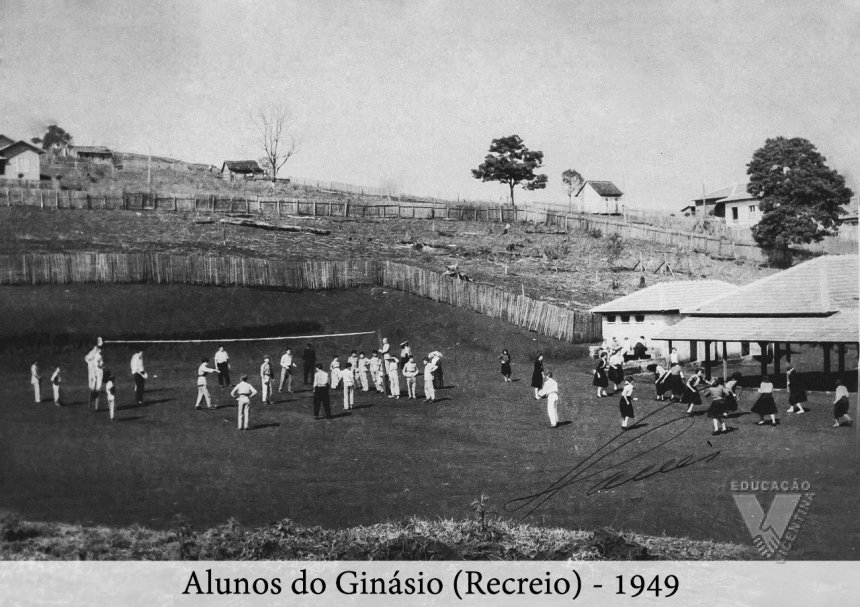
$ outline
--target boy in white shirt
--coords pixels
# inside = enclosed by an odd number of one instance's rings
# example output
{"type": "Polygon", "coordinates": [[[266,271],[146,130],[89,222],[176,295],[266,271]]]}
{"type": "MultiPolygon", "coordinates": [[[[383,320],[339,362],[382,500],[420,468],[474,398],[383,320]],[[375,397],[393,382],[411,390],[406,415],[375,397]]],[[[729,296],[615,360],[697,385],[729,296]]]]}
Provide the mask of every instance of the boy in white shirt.
{"type": "Polygon", "coordinates": [[[408,398],[412,399],[416,399],[416,386],[417,382],[416,378],[418,374],[418,368],[414,361],[413,356],[409,355],[402,371],[403,375],[406,379],[408,398]]]}
{"type": "Polygon", "coordinates": [[[284,386],[286,382],[287,392],[292,394],[292,369],[298,367],[293,362],[293,356],[290,348],[287,348],[280,360],[281,371],[279,387],[279,393],[283,392],[284,386]]]}
{"type": "Polygon", "coordinates": [[[271,405],[271,395],[273,391],[273,374],[270,357],[266,355],[260,368],[261,385],[263,405],[271,405]]]}
{"type": "Polygon", "coordinates": [[[350,363],[346,363],[343,370],[340,375],[340,379],[342,384],[343,390],[344,410],[349,410],[353,408],[354,400],[354,377],[350,363]]]}
{"type": "Polygon", "coordinates": [[[115,418],[116,400],[115,380],[112,374],[109,373],[106,381],[104,385],[108,405],[109,413],[109,417],[112,422],[115,418]]]}
{"type": "Polygon", "coordinates": [[[242,375],[241,380],[231,391],[231,396],[236,397],[238,406],[238,429],[247,431],[249,422],[249,414],[250,398],[257,394],[256,390],[252,385],[247,382],[247,375],[242,375]]]}
{"type": "Polygon", "coordinates": [[[378,353],[375,349],[368,364],[377,394],[385,394],[384,382],[383,365],[378,353]]]}
{"type": "Polygon", "coordinates": [[[339,387],[341,373],[339,357],[335,355],[332,360],[330,364],[330,389],[333,390],[339,387]]]}
{"type": "Polygon", "coordinates": [[[34,391],[34,403],[41,403],[41,376],[38,361],[34,361],[30,368],[31,372],[31,383],[33,387],[34,391]]]}
{"type": "Polygon", "coordinates": [[[61,373],[61,368],[57,366],[50,379],[52,386],[53,391],[54,403],[57,406],[61,406],[60,395],[61,373]]]}
{"type": "Polygon", "coordinates": [[[390,387],[390,393],[388,397],[399,399],[400,397],[400,385],[398,371],[398,367],[399,365],[397,359],[393,357],[389,357],[388,362],[388,368],[387,368],[390,387]]]}
{"type": "Polygon", "coordinates": [[[358,361],[357,376],[360,382],[361,388],[363,392],[369,392],[369,383],[367,375],[369,364],[369,360],[363,351],[359,353],[358,361]]]}
{"type": "Polygon", "coordinates": [[[542,398],[547,398],[547,411],[551,428],[557,427],[558,421],[558,412],[557,408],[558,396],[558,384],[553,378],[552,372],[548,371],[544,371],[543,376],[543,385],[538,394],[542,398]]]}
{"type": "Polygon", "coordinates": [[[217,368],[212,368],[208,366],[209,360],[210,359],[203,357],[197,371],[197,380],[198,394],[195,406],[195,409],[201,409],[201,403],[205,400],[207,408],[213,408],[207,384],[207,375],[211,373],[217,373],[219,372],[217,368]]]}
{"type": "Polygon", "coordinates": [[[432,362],[425,358],[423,359],[424,367],[423,373],[424,381],[424,386],[425,402],[435,402],[434,374],[437,368],[435,362],[436,358],[432,362]]]}

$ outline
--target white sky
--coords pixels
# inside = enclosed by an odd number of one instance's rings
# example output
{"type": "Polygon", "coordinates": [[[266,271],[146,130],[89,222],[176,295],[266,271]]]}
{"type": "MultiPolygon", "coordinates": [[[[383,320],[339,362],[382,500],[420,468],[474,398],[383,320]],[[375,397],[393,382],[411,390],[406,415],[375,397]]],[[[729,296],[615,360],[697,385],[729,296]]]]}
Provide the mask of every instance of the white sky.
{"type": "Polygon", "coordinates": [[[860,11],[859,1],[560,1],[342,2],[101,1],[55,2],[0,0],[0,133],[30,139],[52,120],[69,130],[79,145],[93,144],[220,165],[222,160],[261,157],[248,116],[253,109],[269,102],[289,102],[295,111],[304,146],[281,173],[369,185],[394,182],[405,192],[498,200],[508,192],[502,184],[484,184],[470,177],[494,138],[517,133],[531,149],[544,150],[548,189],[534,193],[517,192],[518,200],[565,201],[560,175],[567,167],[579,170],[586,179],[612,180],[625,191],[628,204],[678,209],[705,188],[711,190],[745,178],[746,163],[769,136],[809,138],[857,192],[860,175],[860,11]]]}

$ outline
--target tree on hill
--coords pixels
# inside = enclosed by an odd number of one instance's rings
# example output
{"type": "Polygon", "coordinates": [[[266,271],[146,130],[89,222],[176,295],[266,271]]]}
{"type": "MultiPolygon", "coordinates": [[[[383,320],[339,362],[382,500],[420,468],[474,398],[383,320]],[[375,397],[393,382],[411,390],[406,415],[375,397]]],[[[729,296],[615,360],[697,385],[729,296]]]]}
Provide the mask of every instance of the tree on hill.
{"type": "Polygon", "coordinates": [[[52,150],[65,149],[71,146],[73,138],[67,131],[55,124],[48,125],[44,136],[31,138],[31,142],[38,145],[41,145],[44,150],[52,150]]]}
{"type": "Polygon", "coordinates": [[[271,104],[259,109],[253,116],[253,120],[258,132],[259,140],[264,153],[263,166],[271,179],[273,189],[279,171],[293,155],[297,154],[299,147],[299,141],[295,131],[295,119],[287,104],[271,104]]]}
{"type": "Polygon", "coordinates": [[[584,180],[580,173],[573,169],[567,169],[562,174],[562,180],[569,199],[569,204],[572,204],[572,195],[576,193],[581,188],[584,183],[584,180]]]}
{"type": "Polygon", "coordinates": [[[752,228],[753,239],[764,249],[772,252],[772,257],[790,260],[789,245],[817,242],[836,231],[842,206],[849,202],[853,194],[845,184],[845,179],[826,165],[826,160],[807,139],[778,137],[767,140],[764,145],[754,153],[747,170],[749,177],[748,192],[761,200],[760,206],[762,213],[761,221],[752,228]]]}
{"type": "Polygon", "coordinates": [[[543,158],[543,152],[529,150],[518,135],[512,135],[493,140],[483,163],[476,169],[472,169],[473,177],[484,182],[495,181],[507,184],[510,189],[511,207],[515,206],[514,197],[514,186],[521,185],[526,191],[546,188],[547,176],[543,174],[536,174],[535,170],[542,166],[543,158]]]}

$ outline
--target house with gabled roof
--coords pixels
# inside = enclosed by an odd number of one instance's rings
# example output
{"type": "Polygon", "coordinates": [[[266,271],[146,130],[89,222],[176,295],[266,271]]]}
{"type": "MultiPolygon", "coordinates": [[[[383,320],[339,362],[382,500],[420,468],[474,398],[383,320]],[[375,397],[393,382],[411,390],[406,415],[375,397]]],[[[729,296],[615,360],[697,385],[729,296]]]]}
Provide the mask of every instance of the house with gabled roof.
{"type": "Polygon", "coordinates": [[[601,181],[589,180],[584,182],[575,195],[577,209],[582,213],[605,214],[618,214],[622,213],[621,200],[624,194],[610,181],[601,181]]]}
{"type": "MultiPolygon", "coordinates": [[[[683,310],[698,305],[715,298],[734,293],[739,287],[719,280],[704,280],[700,281],[683,281],[661,282],[593,308],[590,312],[601,315],[604,340],[616,338],[620,344],[626,337],[633,343],[642,336],[650,342],[653,350],[657,356],[667,357],[670,352],[666,342],[652,342],[653,338],[669,327],[682,321],[684,317],[683,310]]],[[[704,346],[694,341],[674,344],[681,360],[697,360],[704,355],[704,346]]],[[[740,347],[732,348],[732,354],[740,354],[740,347]]]]}
{"type": "Polygon", "coordinates": [[[38,181],[40,177],[40,157],[44,152],[41,148],[23,140],[14,140],[0,133],[0,178],[38,181]]]}
{"type": "Polygon", "coordinates": [[[222,179],[231,180],[237,177],[249,179],[265,175],[265,172],[256,160],[242,160],[238,161],[224,161],[221,169],[222,179]]]}
{"type": "Polygon", "coordinates": [[[710,344],[757,343],[761,352],[773,352],[773,357],[761,356],[762,374],[767,374],[767,359],[773,358],[774,373],[779,374],[780,352],[791,352],[790,344],[809,345],[822,348],[825,373],[829,373],[832,350],[837,349],[839,373],[845,373],[846,348],[858,346],[860,327],[858,323],[858,273],[860,269],[857,255],[829,255],[816,258],[751,283],[725,295],[681,308],[682,320],[667,327],[655,336],[655,340],[670,344],[688,341],[703,341],[706,345],[706,352],[710,352],[710,344]]]}

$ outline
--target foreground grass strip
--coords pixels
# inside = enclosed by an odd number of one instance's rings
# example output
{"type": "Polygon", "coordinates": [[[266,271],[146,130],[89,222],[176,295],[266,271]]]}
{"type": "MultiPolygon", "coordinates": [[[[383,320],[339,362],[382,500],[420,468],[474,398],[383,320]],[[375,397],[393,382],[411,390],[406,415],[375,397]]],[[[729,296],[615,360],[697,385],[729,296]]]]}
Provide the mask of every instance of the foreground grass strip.
{"type": "Polygon", "coordinates": [[[5,513],[0,520],[0,559],[5,560],[568,560],[655,559],[705,560],[743,560],[756,558],[752,548],[733,544],[617,532],[606,528],[593,532],[531,526],[498,519],[483,523],[470,521],[411,519],[343,529],[299,526],[288,519],[262,527],[247,528],[232,520],[204,531],[195,531],[183,520],[177,520],[172,529],[160,531],[138,526],[115,528],[24,521],[5,513]]]}

